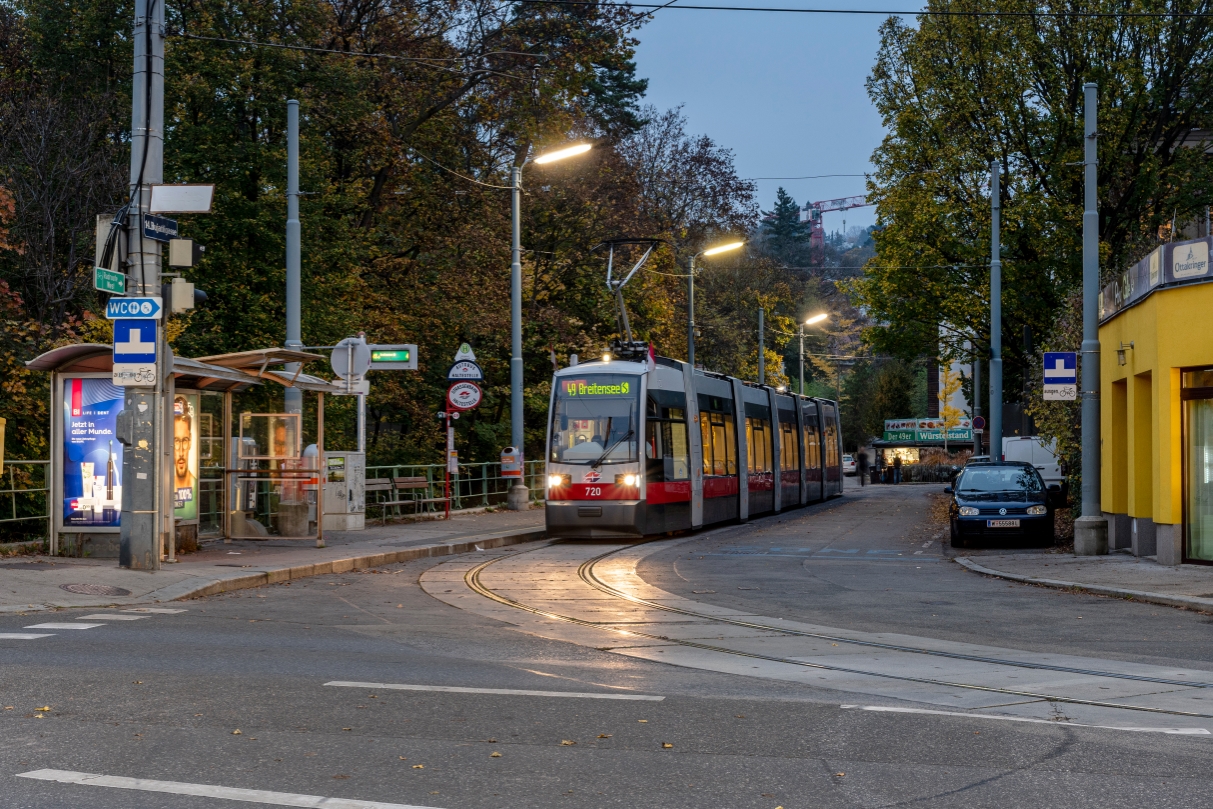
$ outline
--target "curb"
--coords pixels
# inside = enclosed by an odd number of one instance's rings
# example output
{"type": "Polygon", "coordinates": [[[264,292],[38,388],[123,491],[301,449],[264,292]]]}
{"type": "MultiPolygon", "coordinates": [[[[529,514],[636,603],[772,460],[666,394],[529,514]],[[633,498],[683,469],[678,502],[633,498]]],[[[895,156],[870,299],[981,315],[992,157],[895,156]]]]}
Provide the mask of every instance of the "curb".
{"type": "Polygon", "coordinates": [[[1008,573],[984,567],[964,557],[954,557],[955,561],[973,572],[990,576],[1057,589],[1069,590],[1075,592],[1110,596],[1142,602],[1177,607],[1196,609],[1206,612],[1213,612],[1213,599],[1185,596],[1173,596],[1162,594],[1107,586],[1038,578],[1019,574],[1008,573]]]}
{"type": "Polygon", "coordinates": [[[524,543],[544,538],[547,529],[533,529],[528,531],[498,536],[489,536],[452,543],[418,546],[400,550],[354,556],[322,562],[260,571],[225,579],[182,581],[147,594],[143,599],[158,602],[174,601],[202,597],[327,574],[339,573],[426,558],[454,555],[524,543]]]}

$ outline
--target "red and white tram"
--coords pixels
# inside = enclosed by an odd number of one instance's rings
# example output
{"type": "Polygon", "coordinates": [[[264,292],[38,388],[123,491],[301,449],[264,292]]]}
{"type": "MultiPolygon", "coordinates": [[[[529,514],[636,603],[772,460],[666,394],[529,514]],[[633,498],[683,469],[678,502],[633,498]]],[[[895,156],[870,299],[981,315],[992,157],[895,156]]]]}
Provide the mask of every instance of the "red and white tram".
{"type": "Polygon", "coordinates": [[[693,370],[684,362],[658,356],[654,371],[644,362],[610,359],[565,368],[554,374],[548,433],[546,526],[550,536],[577,538],[635,537],[694,528],[793,508],[842,494],[841,433],[837,402],[795,395],[723,375],[693,370]]]}

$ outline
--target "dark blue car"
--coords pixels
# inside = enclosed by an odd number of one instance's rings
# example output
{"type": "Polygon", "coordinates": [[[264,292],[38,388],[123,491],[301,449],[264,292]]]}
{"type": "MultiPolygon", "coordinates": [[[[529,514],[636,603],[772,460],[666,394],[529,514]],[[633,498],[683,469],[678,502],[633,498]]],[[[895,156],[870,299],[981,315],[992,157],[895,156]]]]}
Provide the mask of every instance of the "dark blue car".
{"type": "Polygon", "coordinates": [[[953,496],[949,508],[951,540],[952,547],[963,547],[975,540],[1026,541],[1034,545],[1049,546],[1054,543],[1054,511],[1052,494],[1033,465],[1020,462],[985,462],[967,464],[945,492],[953,496]]]}

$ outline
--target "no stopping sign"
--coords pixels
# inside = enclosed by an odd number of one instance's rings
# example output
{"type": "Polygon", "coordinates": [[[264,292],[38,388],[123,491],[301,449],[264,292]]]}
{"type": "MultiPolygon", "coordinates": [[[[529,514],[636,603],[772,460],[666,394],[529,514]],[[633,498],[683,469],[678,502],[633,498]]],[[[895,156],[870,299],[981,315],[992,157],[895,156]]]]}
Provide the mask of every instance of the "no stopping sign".
{"type": "Polygon", "coordinates": [[[448,401],[453,408],[460,410],[466,410],[474,408],[480,403],[482,396],[481,390],[474,382],[462,381],[451,386],[448,392],[448,401]]]}

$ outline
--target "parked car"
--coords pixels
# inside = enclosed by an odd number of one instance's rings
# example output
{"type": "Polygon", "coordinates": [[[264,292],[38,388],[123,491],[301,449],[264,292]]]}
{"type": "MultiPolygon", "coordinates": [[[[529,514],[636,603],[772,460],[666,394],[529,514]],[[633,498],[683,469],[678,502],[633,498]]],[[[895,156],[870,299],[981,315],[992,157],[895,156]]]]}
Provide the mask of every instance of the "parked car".
{"type": "Polygon", "coordinates": [[[1040,546],[1051,546],[1054,541],[1054,500],[1061,487],[1056,484],[1047,485],[1033,464],[1022,462],[988,462],[968,463],[960,472],[953,484],[944,491],[952,497],[949,507],[950,536],[952,547],[964,547],[970,542],[982,539],[1001,541],[1012,540],[1027,541],[1040,546]]]}
{"type": "Polygon", "coordinates": [[[842,458],[842,471],[844,475],[853,476],[857,474],[857,466],[856,461],[852,455],[848,454],[844,454],[842,458]]]}

